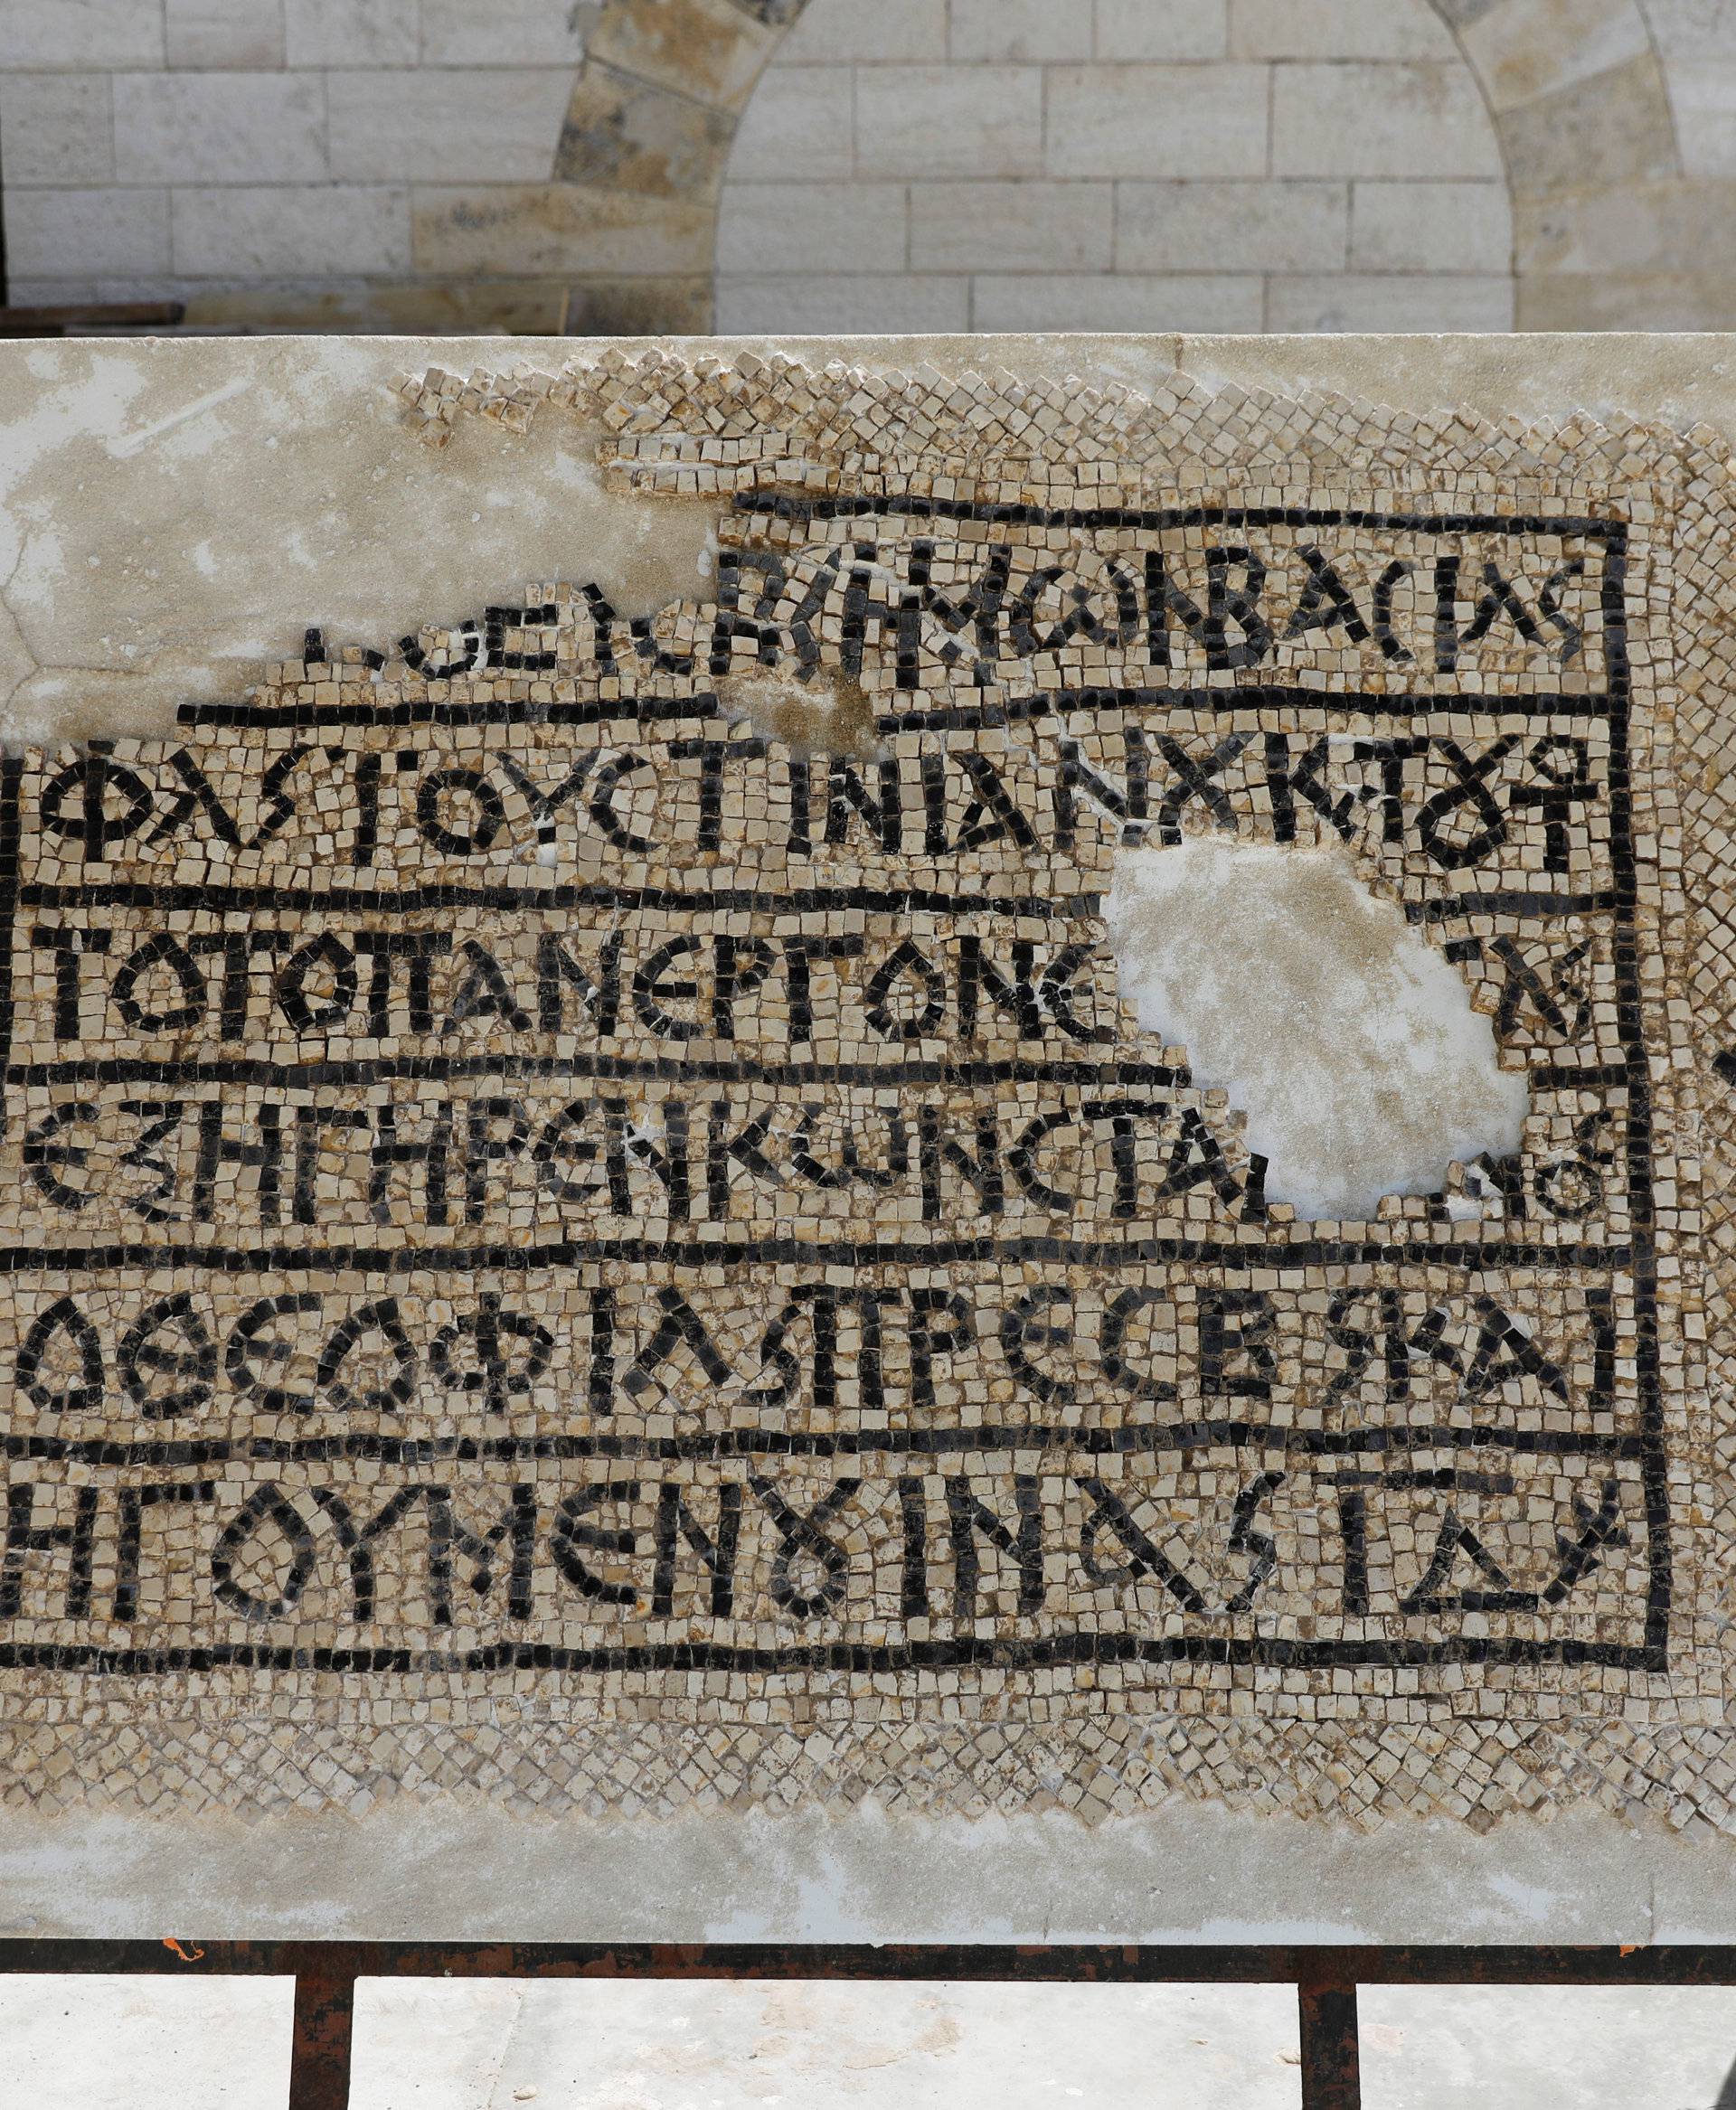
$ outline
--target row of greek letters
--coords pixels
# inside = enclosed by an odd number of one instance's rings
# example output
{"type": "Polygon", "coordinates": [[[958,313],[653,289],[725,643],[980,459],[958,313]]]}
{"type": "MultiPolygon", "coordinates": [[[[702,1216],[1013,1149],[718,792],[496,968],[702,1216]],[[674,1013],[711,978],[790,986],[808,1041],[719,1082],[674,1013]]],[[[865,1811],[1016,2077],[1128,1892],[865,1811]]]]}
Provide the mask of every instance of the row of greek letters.
{"type": "Polygon", "coordinates": [[[606,679],[722,677],[741,663],[812,670],[829,661],[856,680],[890,662],[900,691],[940,675],[983,683],[1022,664],[1036,669],[1091,647],[1132,677],[1160,670],[1234,671],[1276,663],[1294,667],[1316,650],[1359,658],[1373,668],[1450,674],[1487,663],[1554,671],[1582,661],[1594,613],[1599,559],[1526,551],[1509,536],[1466,537],[1469,548],[1425,550],[1419,536],[1410,554],[1338,555],[1309,540],[1284,548],[1231,538],[1192,550],[1112,546],[1112,537],[1056,555],[1001,542],[864,534],[784,551],[740,546],[721,551],[714,603],[677,602],[626,623],[594,584],[564,606],[488,607],[483,617],[401,638],[397,651],[408,669],[430,680],[583,669],[606,679]]]}
{"type": "MultiPolygon", "coordinates": [[[[320,915],[214,931],[181,914],[165,928],[148,912],[112,921],[57,918],[23,925],[13,994],[16,1041],[128,1045],[171,1035],[183,1060],[200,1042],[317,1048],[420,1038],[458,1048],[486,1044],[492,1054],[570,1037],[665,1051],[711,1042],[762,1054],[844,1043],[861,1059],[897,1062],[923,1050],[1046,1042],[1061,1054],[1107,1046],[1137,1028],[1118,1004],[1114,966],[1090,937],[1036,939],[1005,936],[1010,918],[981,918],[983,929],[920,929],[909,916],[811,913],[777,936],[742,935],[701,909],[646,929],[599,911],[544,916],[533,909],[456,928],[369,928],[320,915]]],[[[1595,1000],[1616,1017],[1603,940],[1565,932],[1560,937],[1448,940],[1447,956],[1490,987],[1497,1035],[1550,1047],[1581,1041],[1593,1023],[1595,1000]]]]}
{"type": "Polygon", "coordinates": [[[1176,844],[1188,826],[1244,832],[1258,824],[1280,843],[1310,834],[1378,846],[1412,846],[1441,872],[1486,866],[1529,826],[1541,839],[1531,870],[1557,874],[1607,851],[1601,811],[1609,796],[1607,747],[1582,732],[1509,730],[1482,740],[1426,730],[1380,737],[1307,731],[1228,731],[1212,738],[1166,730],[1156,710],[1146,723],[1128,722],[1087,737],[1037,721],[1014,742],[933,739],[873,761],[844,756],[792,756],[751,736],[477,751],[296,746],[260,762],[244,801],[188,748],[120,756],[99,750],[46,763],[33,814],[42,838],[86,864],[175,862],[191,844],[219,845],[212,865],[240,852],[332,863],[334,831],[343,830],[339,868],[388,867],[403,856],[513,865],[585,852],[616,860],[722,851],[731,799],[765,815],[766,839],[789,859],[950,858],[991,850],[1015,863],[1044,850],[1071,853],[1083,816],[1126,843],[1176,844]]]}
{"type": "Polygon", "coordinates": [[[484,1291],[445,1306],[406,1294],[351,1302],[312,1290],[261,1295],[222,1319],[188,1290],[140,1300],[122,1323],[81,1293],[45,1300],[21,1326],[12,1373],[17,1398],[41,1418],[136,1415],[148,1423],[181,1423],[240,1404],[265,1415],[445,1413],[456,1401],[495,1415],[528,1408],[558,1415],[609,1417],[619,1411],[767,1412],[794,1405],[875,1412],[894,1405],[925,1416],[957,1399],[967,1383],[1056,1409],[1092,1401],[1292,1403],[1299,1408],[1425,1402],[1432,1408],[1608,1405],[1633,1363],[1608,1290],[1583,1291],[1580,1316],[1545,1337],[1533,1319],[1482,1291],[1424,1299],[1391,1288],[1335,1291],[1305,1303],[1260,1289],[1145,1281],[1087,1295],[1060,1283],[958,1289],[858,1282],[770,1286],[761,1305],[722,1307],[672,1284],[626,1290],[595,1284],[580,1293],[583,1343],[533,1294],[484,1291]]]}
{"type": "Polygon", "coordinates": [[[318,1100],[111,1091],[101,1097],[63,1097],[26,1124],[21,1158],[35,1190],[55,1210],[166,1225],[369,1227],[405,1221],[428,1227],[616,1222],[725,1222],[760,1217],[775,1196],[780,1233],[816,1224],[905,1226],[919,1202],[921,1223],[1026,1216],[1113,1228],[1157,1216],[1195,1193],[1231,1222],[1264,1220],[1263,1161],[1215,1132],[1197,1104],[1157,1093],[1071,1100],[1037,1112],[985,1098],[905,1104],[883,1090],[770,1098],[764,1093],[630,1098],[607,1089],[574,1098],[565,1088],[542,1100],[486,1089],[459,1097],[442,1093],[322,1095],[318,1100]]]}
{"type": "Polygon", "coordinates": [[[100,1489],[15,1480],[8,1489],[0,1568],[0,1617],[144,1622],[172,1597],[203,1619],[265,1625],[303,1617],[425,1630],[552,1619],[618,1626],[628,1620],[925,1623],[1043,1619],[1055,1603],[1135,1617],[1224,1618],[1306,1594],[1326,1617],[1551,1611],[1631,1549],[1638,1532],[1618,1480],[1582,1476],[1567,1497],[1500,1472],[1324,1472],[1304,1489],[1281,1469],[1202,1475],[1181,1519],[1173,1495],[1132,1475],[1106,1479],[1085,1459],[1061,1472],[797,1476],[776,1459],[682,1478],[593,1476],[551,1500],[530,1480],[493,1490],[427,1482],[291,1488],[269,1480],[245,1495],[208,1477],[100,1489]],[[1540,1496],[1554,1521],[1540,1549],[1527,1515],[1540,1496]],[[1313,1558],[1299,1559],[1298,1512],[1315,1522],[1313,1558]]]}
{"type": "MultiPolygon", "coordinates": [[[[336,1235],[394,1224],[410,1230],[512,1226],[516,1236],[623,1235],[649,1225],[756,1224],[787,1240],[805,1235],[901,1236],[913,1222],[1114,1232],[1186,1215],[1237,1225],[1267,1221],[1266,1160],[1193,1093],[1049,1097],[1042,1110],[977,1096],[937,1101],[854,1088],[771,1098],[761,1089],[647,1098],[605,1088],[574,1097],[564,1085],[549,1092],[371,1090],[288,1098],[241,1092],[57,1094],[46,1110],[26,1112],[20,1158],[33,1192],[54,1214],[94,1223],[219,1226],[236,1237],[292,1225],[336,1235]]],[[[1503,1221],[1591,1225],[1621,1204],[1618,1118],[1607,1109],[1579,1117],[1571,1143],[1534,1155],[1482,1156],[1465,1173],[1467,1191],[1498,1204],[1503,1221]]]]}

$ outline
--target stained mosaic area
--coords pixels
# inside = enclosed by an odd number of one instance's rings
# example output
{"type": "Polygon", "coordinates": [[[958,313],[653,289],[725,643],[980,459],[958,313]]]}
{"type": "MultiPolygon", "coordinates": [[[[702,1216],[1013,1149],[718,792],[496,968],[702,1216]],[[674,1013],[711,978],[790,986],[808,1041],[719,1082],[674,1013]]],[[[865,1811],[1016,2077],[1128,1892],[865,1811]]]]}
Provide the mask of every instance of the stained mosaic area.
{"type": "Polygon", "coordinates": [[[1585,1795],[1722,1824],[1726,1399],[1722,1354],[1728,979],[1720,796],[1727,465],[1708,441],[1641,430],[1506,434],[1316,404],[1094,391],[650,358],[525,378],[407,382],[411,422],[443,442],[467,410],[591,437],[625,503],[708,503],[721,514],[714,595],[644,614],[564,579],[388,645],[307,644],[242,702],[187,707],[176,739],[35,752],[6,763],[5,1515],[0,1649],[14,1793],[264,1804],[467,1785],[536,1809],[873,1796],[904,1806],[1131,1808],[1177,1790],[1357,1817],[1410,1805],[1470,1818],[1585,1795]],[[1274,1200],[1238,1113],[1121,1001],[1103,918],[1118,856],[1204,836],[1340,856],[1452,966],[1529,1097],[1521,1144],[1342,1222],[1274,1200]]]}

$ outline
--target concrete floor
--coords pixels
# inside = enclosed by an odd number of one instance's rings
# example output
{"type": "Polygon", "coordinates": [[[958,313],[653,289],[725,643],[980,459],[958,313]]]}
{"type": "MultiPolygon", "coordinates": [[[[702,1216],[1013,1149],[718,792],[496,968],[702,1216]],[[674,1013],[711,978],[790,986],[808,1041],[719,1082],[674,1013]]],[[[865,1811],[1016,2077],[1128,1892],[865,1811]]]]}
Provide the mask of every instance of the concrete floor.
{"type": "MultiPolygon", "coordinates": [[[[999,1988],[964,1986],[540,1985],[373,1982],[359,1990],[354,2110],[773,2110],[839,2103],[853,2110],[1296,2110],[1300,2099],[1293,1995],[1287,1987],[999,1988]]],[[[1366,2110],[1736,2110],[1736,1991],[1366,1990],[1361,1998],[1366,2110]]],[[[114,1979],[0,1981],[0,2106],[13,2110],[279,2110],[286,2099],[290,2012],[288,1983],[114,1979]]]]}

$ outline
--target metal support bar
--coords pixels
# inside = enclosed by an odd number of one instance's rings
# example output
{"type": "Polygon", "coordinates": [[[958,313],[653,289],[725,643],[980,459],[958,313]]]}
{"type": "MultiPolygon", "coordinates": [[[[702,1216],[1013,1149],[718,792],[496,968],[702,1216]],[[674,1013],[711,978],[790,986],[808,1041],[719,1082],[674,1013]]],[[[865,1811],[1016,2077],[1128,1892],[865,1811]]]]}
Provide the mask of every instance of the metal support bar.
{"type": "Polygon", "coordinates": [[[1343,1980],[1328,1964],[1306,1973],[1298,1981],[1302,2110],[1362,2110],[1356,1987],[1354,1982],[1343,1980]]]}
{"type": "Polygon", "coordinates": [[[0,1936],[0,1973],[296,1976],[324,1953],[344,1953],[353,1977],[486,1977],[1022,1982],[1149,1983],[1194,1982],[1297,1984],[1312,1976],[1336,1984],[1422,1984],[1736,1985],[1736,1945],[1719,1944],[1526,1946],[1059,1944],[550,1943],[406,1941],[321,1943],[293,1940],[85,1939],[0,1936]]]}
{"type": "Polygon", "coordinates": [[[310,1944],[296,1962],[293,2039],[288,2110],[347,2110],[350,2092],[354,1983],[357,1973],[356,1950],[349,1944],[310,1944]]]}
{"type": "Polygon", "coordinates": [[[74,1940],[51,1937],[0,1939],[0,1974],[76,1973],[278,1975],[295,1978],[295,2037],[289,2110],[348,2110],[354,1981],[361,1977],[595,1979],[938,1981],[991,1983],[1150,1983],[1183,1982],[1293,1983],[1298,1988],[1303,2110],[1361,2110],[1356,1987],[1360,1983],[1441,1984],[1736,1985],[1736,1945],[1470,1947],[1122,1945],[568,1944],[140,1940],[74,1940]]]}

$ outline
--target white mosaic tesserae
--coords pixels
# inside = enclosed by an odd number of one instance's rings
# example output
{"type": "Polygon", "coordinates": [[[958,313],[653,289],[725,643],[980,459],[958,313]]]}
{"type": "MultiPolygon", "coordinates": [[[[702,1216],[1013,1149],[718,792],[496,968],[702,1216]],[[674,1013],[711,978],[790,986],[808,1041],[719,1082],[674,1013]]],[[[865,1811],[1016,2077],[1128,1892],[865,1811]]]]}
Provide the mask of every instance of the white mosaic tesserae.
{"type": "MultiPolygon", "coordinates": [[[[0,1381],[8,1480],[0,1557],[0,1766],[30,1815],[180,1813],[525,1824],[819,1811],[915,1823],[1052,1816],[1095,1840],[1181,1807],[1370,1831],[1425,1813],[1467,1841],[1526,1812],[1726,1830],[1725,1188],[1733,1051],[1722,796],[1731,471],[1715,435],[1588,416],[1529,426],[1078,368],[1055,346],[1002,369],[756,349],[556,344],[452,372],[332,370],[362,441],[318,485],[334,512],[389,457],[431,520],[462,523],[517,476],[538,504],[498,529],[547,556],[528,585],[500,579],[480,521],[472,591],[373,618],[324,561],[289,655],[184,695],[172,730],[36,744],[5,759],[5,1114],[0,1145],[0,1381]],[[549,490],[629,526],[593,563],[549,490]],[[671,576],[646,569],[646,516],[674,522],[671,576]]],[[[140,405],[138,432],[245,415],[206,375],[204,410],[140,405]]],[[[81,581],[130,622],[134,584],[81,581]]]]}

